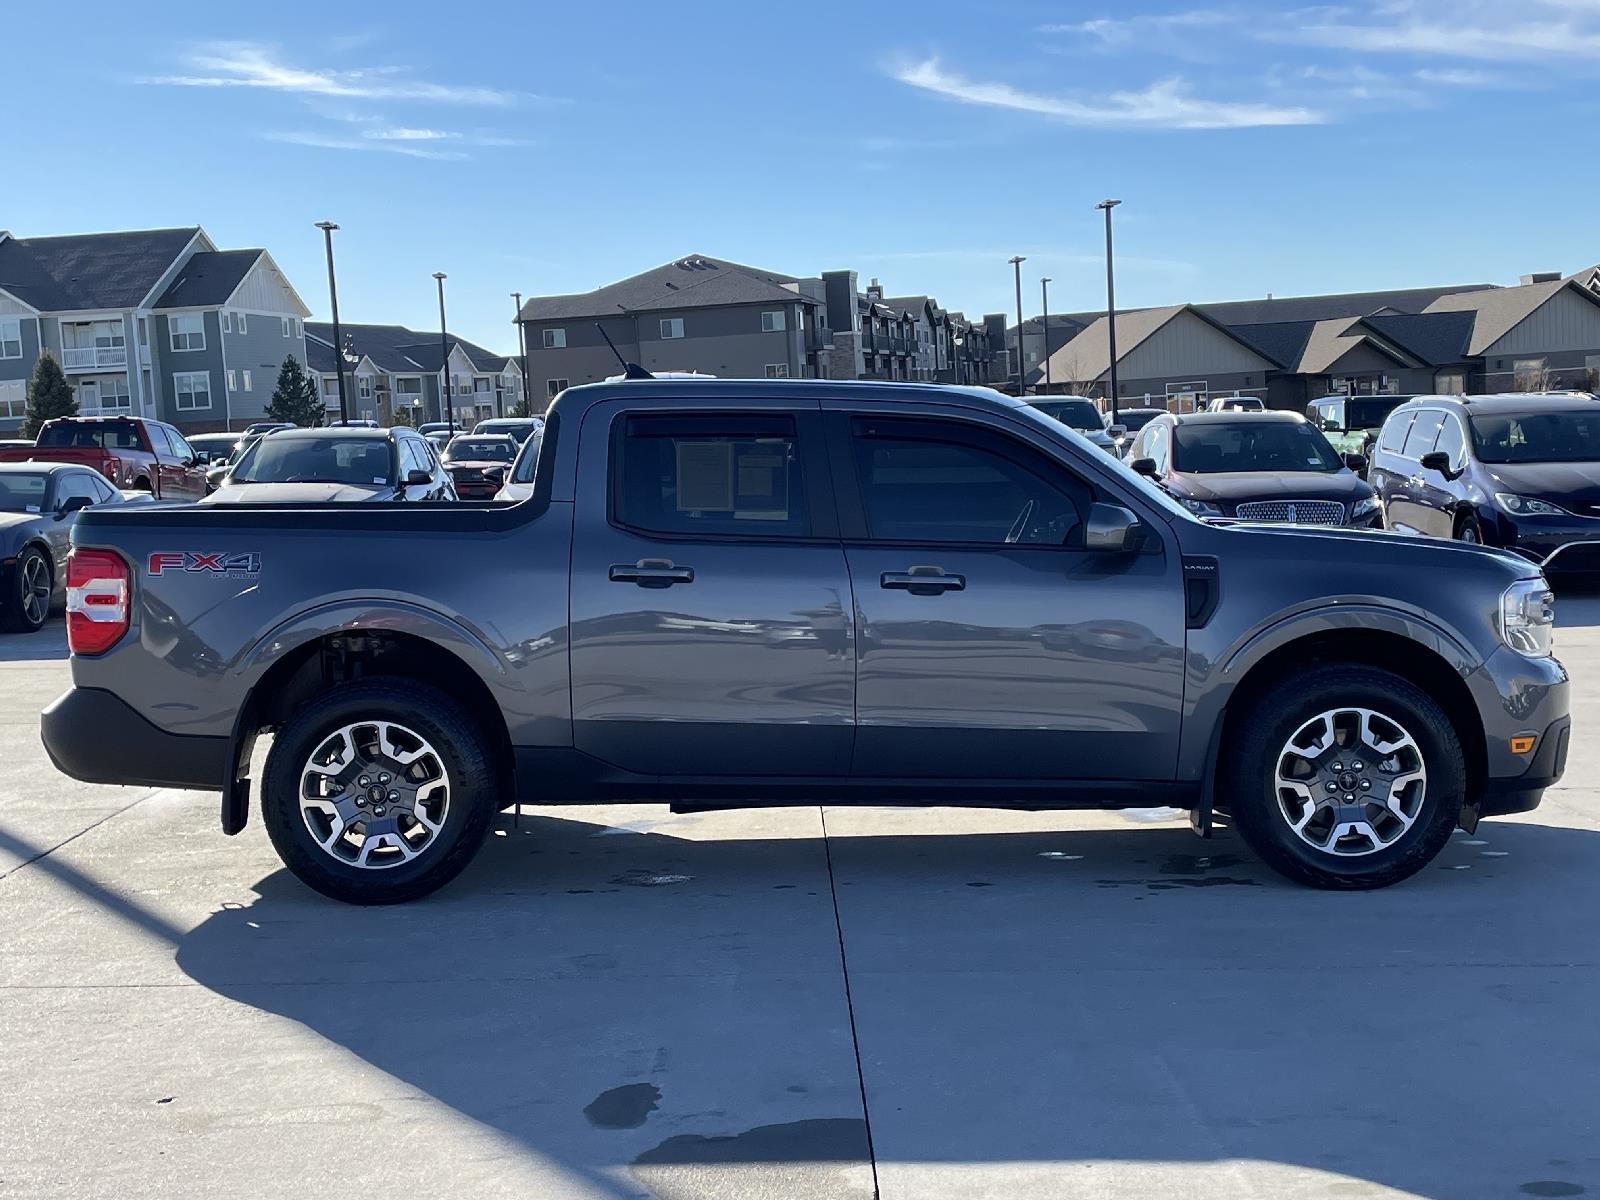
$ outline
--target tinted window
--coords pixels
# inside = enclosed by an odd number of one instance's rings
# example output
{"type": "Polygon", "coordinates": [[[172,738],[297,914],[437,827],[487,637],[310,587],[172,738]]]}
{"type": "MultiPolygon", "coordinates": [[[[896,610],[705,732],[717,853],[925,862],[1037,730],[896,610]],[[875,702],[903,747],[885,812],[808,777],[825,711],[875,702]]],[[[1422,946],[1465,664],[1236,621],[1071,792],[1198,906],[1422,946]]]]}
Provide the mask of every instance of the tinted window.
{"type": "Polygon", "coordinates": [[[444,462],[467,461],[485,461],[510,462],[514,456],[517,448],[515,443],[507,438],[458,438],[451,442],[442,457],[444,462]]]}
{"type": "Polygon", "coordinates": [[[1349,414],[1348,429],[1375,429],[1381,426],[1388,415],[1399,404],[1403,402],[1400,398],[1382,399],[1352,399],[1349,403],[1349,414]]]}
{"type": "Polygon", "coordinates": [[[42,448],[78,448],[139,449],[141,444],[136,427],[130,423],[115,422],[87,424],[54,424],[42,430],[36,444],[42,448]]]}
{"type": "Polygon", "coordinates": [[[431,468],[426,447],[418,439],[402,438],[398,441],[401,475],[407,475],[412,471],[420,471],[431,474],[431,468]]]}
{"type": "Polygon", "coordinates": [[[1402,452],[1406,457],[1416,459],[1431,451],[1444,419],[1444,414],[1437,410],[1425,410],[1418,413],[1405,440],[1402,452]]]}
{"type": "Polygon", "coordinates": [[[1336,431],[1344,429],[1344,403],[1341,399],[1331,401],[1320,401],[1315,404],[1308,415],[1322,427],[1336,431]]]}
{"type": "MultiPolygon", "coordinates": [[[[796,428],[791,416],[630,417],[625,419],[616,472],[615,513],[620,523],[643,530],[681,534],[809,535],[810,527],[804,501],[796,428]]],[[[525,455],[530,480],[533,459],[525,455]]]]}
{"type": "Polygon", "coordinates": [[[1198,420],[1177,425],[1174,429],[1173,467],[1176,471],[1199,473],[1239,472],[1333,472],[1344,466],[1321,432],[1307,422],[1266,419],[1232,421],[1198,420]]]}
{"type": "Polygon", "coordinates": [[[998,436],[947,423],[861,420],[854,421],[853,453],[870,537],[884,541],[1006,543],[1061,545],[1081,542],[1082,517],[1093,497],[1092,489],[1025,447],[998,436]]]}
{"type": "Polygon", "coordinates": [[[1403,444],[1407,433],[1415,416],[1414,412],[1409,411],[1390,417],[1382,427],[1379,444],[1381,449],[1398,453],[1403,444]]]}
{"type": "Polygon", "coordinates": [[[1158,474],[1166,474],[1170,453],[1170,427],[1164,423],[1151,429],[1147,454],[1155,463],[1158,474]]]}
{"type": "Polygon", "coordinates": [[[1069,399],[1065,400],[1035,402],[1032,406],[1050,417],[1079,431],[1094,431],[1105,429],[1099,409],[1094,402],[1086,399],[1069,399]]]}
{"type": "Polygon", "coordinates": [[[513,472],[513,480],[518,483],[532,483],[535,475],[544,437],[542,428],[528,439],[516,462],[513,472]]]}
{"type": "Polygon", "coordinates": [[[390,446],[385,438],[318,437],[279,437],[262,437],[243,457],[231,474],[230,481],[235,484],[278,482],[330,482],[366,485],[392,485],[394,478],[390,446]]]}
{"type": "Polygon", "coordinates": [[[96,478],[87,474],[75,472],[58,477],[56,494],[53,503],[58,510],[67,500],[76,497],[83,497],[91,503],[100,503],[104,497],[96,486],[96,478]]]}
{"type": "Polygon", "coordinates": [[[1478,458],[1487,463],[1552,462],[1600,462],[1600,409],[1593,411],[1568,411],[1514,414],[1490,414],[1476,413],[1471,416],[1472,435],[1478,458]]]}
{"type": "Polygon", "coordinates": [[[1465,457],[1465,435],[1459,418],[1447,414],[1434,447],[1436,451],[1443,452],[1449,455],[1449,460],[1452,466],[1461,466],[1465,457]]]}

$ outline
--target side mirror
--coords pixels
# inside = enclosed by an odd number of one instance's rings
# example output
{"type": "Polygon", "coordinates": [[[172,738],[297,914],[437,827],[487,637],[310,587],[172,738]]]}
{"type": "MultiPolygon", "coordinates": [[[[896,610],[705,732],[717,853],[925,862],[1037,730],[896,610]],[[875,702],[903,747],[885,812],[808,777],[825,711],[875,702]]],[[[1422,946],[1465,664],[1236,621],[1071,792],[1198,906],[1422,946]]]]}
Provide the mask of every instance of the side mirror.
{"type": "Polygon", "coordinates": [[[55,513],[59,516],[65,516],[83,509],[91,505],[93,501],[88,497],[80,495],[67,497],[57,508],[55,513]]]}
{"type": "Polygon", "coordinates": [[[1364,455],[1357,453],[1346,453],[1343,457],[1345,466],[1358,473],[1366,469],[1368,465],[1368,459],[1364,455]]]}
{"type": "Polygon", "coordinates": [[[407,473],[405,480],[405,486],[426,486],[433,483],[433,477],[427,470],[413,469],[407,473]]]}
{"type": "Polygon", "coordinates": [[[1129,463],[1130,469],[1139,474],[1151,478],[1155,478],[1157,471],[1155,459],[1147,457],[1142,457],[1133,460],[1129,463]]]}
{"type": "Polygon", "coordinates": [[[1432,451],[1421,456],[1418,463],[1423,469],[1435,471],[1447,478],[1453,478],[1449,454],[1442,451],[1432,451]]]}
{"type": "Polygon", "coordinates": [[[1140,539],[1141,522],[1132,511],[1122,506],[1103,502],[1095,502],[1091,506],[1086,523],[1084,545],[1087,550],[1126,552],[1137,549],[1140,539]]]}
{"type": "Polygon", "coordinates": [[[1126,436],[1127,430],[1126,426],[1122,424],[1111,424],[1106,429],[1107,435],[1113,439],[1121,438],[1126,436]]]}

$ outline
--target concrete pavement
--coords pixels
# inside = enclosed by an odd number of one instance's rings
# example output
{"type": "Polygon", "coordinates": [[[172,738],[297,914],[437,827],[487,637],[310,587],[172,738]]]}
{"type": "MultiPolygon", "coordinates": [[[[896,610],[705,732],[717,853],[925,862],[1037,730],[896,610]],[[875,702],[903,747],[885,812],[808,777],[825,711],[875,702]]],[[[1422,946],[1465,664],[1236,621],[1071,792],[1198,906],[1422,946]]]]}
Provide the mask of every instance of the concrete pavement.
{"type": "Polygon", "coordinates": [[[1579,711],[1568,777],[1537,812],[1464,834],[1417,880],[1380,893],[1332,896],[1292,887],[1261,867],[1228,831],[1204,843],[1173,822],[1145,827],[1124,816],[837,808],[674,816],[659,808],[544,809],[503,825],[465,876],[431,901],[387,910],[348,909],[309,893],[280,868],[257,822],[235,840],[217,833],[215,796],[79,785],[56,775],[38,747],[36,711],[67,683],[60,626],[0,647],[0,1195],[82,1197],[434,1196],[643,1197],[1094,1197],[1501,1197],[1600,1194],[1600,1030],[1592,1019],[1600,976],[1600,747],[1587,732],[1600,711],[1600,595],[1561,595],[1558,651],[1574,673],[1579,711]]]}

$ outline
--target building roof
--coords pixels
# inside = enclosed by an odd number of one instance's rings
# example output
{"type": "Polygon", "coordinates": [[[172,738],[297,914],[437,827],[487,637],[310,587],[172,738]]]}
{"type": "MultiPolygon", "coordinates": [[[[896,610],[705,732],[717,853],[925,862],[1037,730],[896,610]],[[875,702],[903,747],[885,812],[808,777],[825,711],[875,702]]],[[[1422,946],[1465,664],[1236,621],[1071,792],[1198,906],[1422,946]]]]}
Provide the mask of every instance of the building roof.
{"type": "Polygon", "coordinates": [[[1443,296],[1504,290],[1492,284],[1482,283],[1405,289],[1262,299],[1196,304],[1197,309],[1214,320],[1226,325],[1325,320],[1337,317],[1360,317],[1387,311],[1399,313],[1421,313],[1443,296]]]}
{"type": "MultiPolygon", "coordinates": [[[[1049,356],[1053,377],[1083,382],[1095,380],[1108,372],[1110,363],[1106,317],[1101,315],[1049,356]]],[[[1189,309],[1188,305],[1179,304],[1157,308],[1121,311],[1116,314],[1115,329],[1119,361],[1181,313],[1189,309]]],[[[1044,370],[1042,361],[1028,373],[1030,378],[1035,375],[1042,379],[1044,370]]]]}
{"type": "Polygon", "coordinates": [[[1410,314],[1379,315],[1366,318],[1366,323],[1382,336],[1430,366],[1438,366],[1458,363],[1467,357],[1467,347],[1475,318],[1474,311],[1463,311],[1410,314]]]}
{"type": "Polygon", "coordinates": [[[795,277],[701,255],[690,255],[586,293],[529,298],[522,307],[520,321],[536,321],[615,317],[626,314],[714,306],[765,303],[821,303],[786,286],[798,282],[795,277]]]}
{"type": "MultiPolygon", "coordinates": [[[[370,359],[382,371],[392,374],[436,373],[441,368],[440,340],[438,334],[413,330],[403,326],[341,322],[341,335],[349,340],[357,352],[370,359]]],[[[307,341],[307,355],[313,369],[323,372],[336,371],[332,323],[306,321],[304,325],[307,341]]],[[[452,334],[447,337],[452,347],[459,347],[479,372],[498,373],[507,370],[509,359],[452,334]]]]}
{"type": "Polygon", "coordinates": [[[39,311],[108,310],[130,309],[140,305],[191,241],[202,232],[196,227],[30,238],[0,238],[0,288],[39,311]]]}
{"type": "Polygon", "coordinates": [[[154,308],[170,308],[221,305],[230,298],[244,278],[260,259],[264,251],[258,248],[226,251],[200,251],[191,256],[181,269],[179,275],[154,304],[154,308]]]}
{"type": "Polygon", "coordinates": [[[1569,289],[1593,303],[1600,304],[1600,298],[1594,292],[1570,279],[1557,280],[1495,289],[1489,292],[1442,296],[1428,306],[1428,313],[1473,311],[1475,317],[1467,346],[1467,355],[1479,357],[1492,345],[1538,308],[1564,289],[1569,289]]]}

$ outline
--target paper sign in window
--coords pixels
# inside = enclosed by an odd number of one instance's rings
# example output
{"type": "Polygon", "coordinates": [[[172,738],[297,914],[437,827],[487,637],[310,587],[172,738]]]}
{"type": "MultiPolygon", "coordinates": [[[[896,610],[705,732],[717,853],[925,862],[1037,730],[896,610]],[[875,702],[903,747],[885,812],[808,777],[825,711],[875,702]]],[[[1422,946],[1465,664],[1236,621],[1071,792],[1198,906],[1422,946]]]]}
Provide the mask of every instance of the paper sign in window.
{"type": "Polygon", "coordinates": [[[725,511],[733,509],[733,448],[731,443],[678,441],[675,445],[677,482],[676,507],[679,512],[710,510],[725,511]]]}

